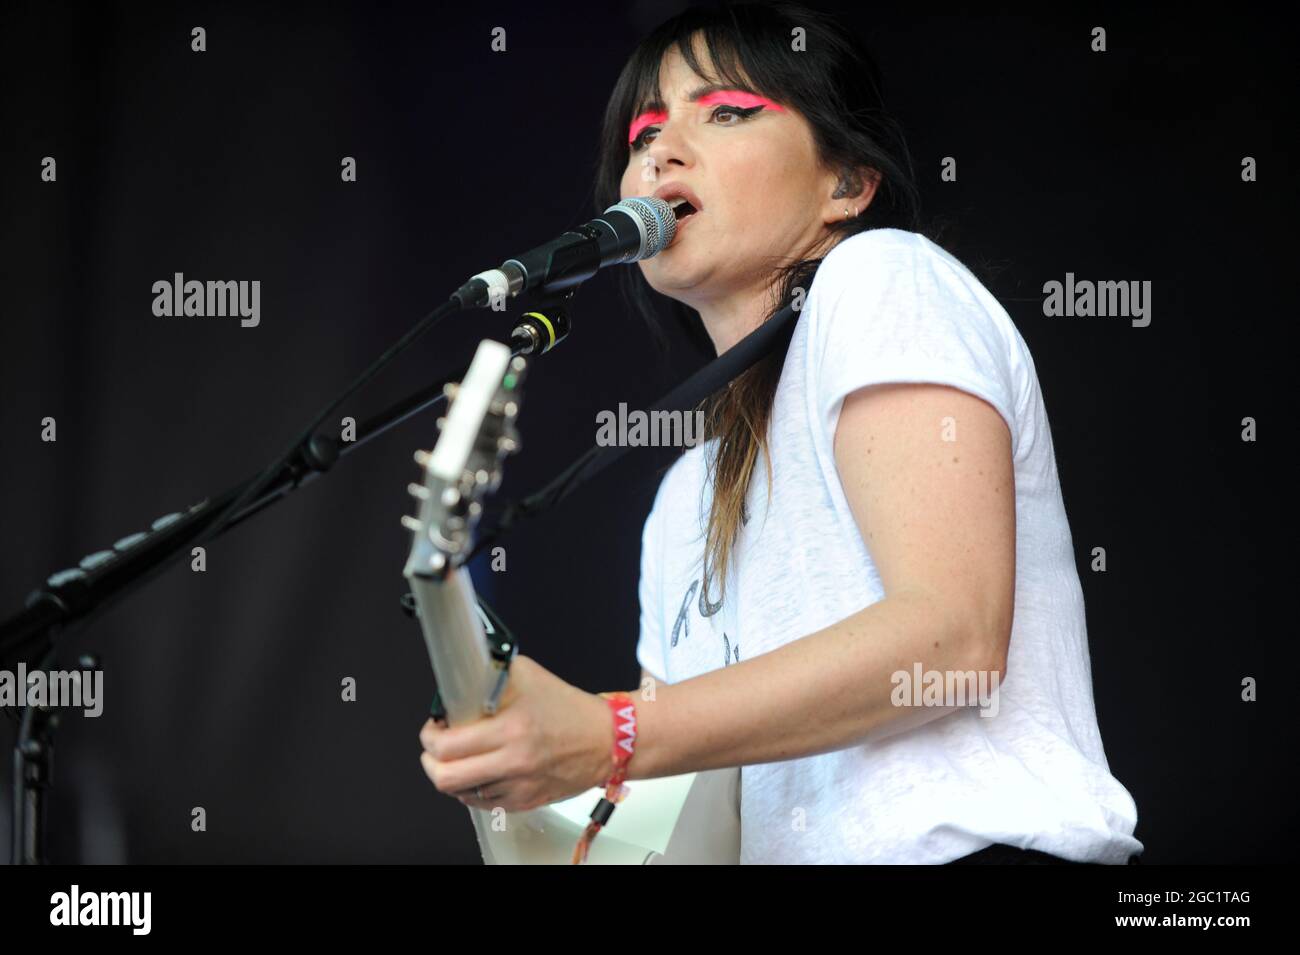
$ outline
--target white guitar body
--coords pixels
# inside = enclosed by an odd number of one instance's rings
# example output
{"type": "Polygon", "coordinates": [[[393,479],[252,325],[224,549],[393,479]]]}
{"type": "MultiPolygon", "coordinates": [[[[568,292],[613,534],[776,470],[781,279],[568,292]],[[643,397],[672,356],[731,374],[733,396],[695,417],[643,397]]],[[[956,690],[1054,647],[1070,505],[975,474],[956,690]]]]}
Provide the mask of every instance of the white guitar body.
{"type": "MultiPolygon", "coordinates": [[[[482,506],[477,499],[500,484],[500,460],[519,444],[510,424],[518,410],[517,384],[525,364],[503,344],[483,340],[446,417],[434,452],[416,454],[426,470],[424,485],[411,485],[411,491],[421,502],[420,518],[403,520],[416,536],[404,573],[411,586],[439,692],[450,726],[490,718],[509,670],[491,654],[483,617],[469,575],[456,561],[467,553],[473,525],[482,506]]],[[[739,769],[731,768],[626,783],[630,791],[591,845],[586,864],[738,864],[740,852],[739,769]]],[[[524,813],[469,809],[485,864],[570,864],[575,845],[604,790],[593,788],[579,796],[524,813]]]]}

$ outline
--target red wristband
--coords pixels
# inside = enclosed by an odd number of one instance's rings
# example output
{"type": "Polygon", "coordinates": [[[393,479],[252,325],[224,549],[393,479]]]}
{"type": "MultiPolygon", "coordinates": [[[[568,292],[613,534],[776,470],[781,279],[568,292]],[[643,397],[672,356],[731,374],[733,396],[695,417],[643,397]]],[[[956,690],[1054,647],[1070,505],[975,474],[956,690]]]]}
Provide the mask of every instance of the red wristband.
{"type": "Polygon", "coordinates": [[[586,860],[592,842],[612,813],[614,808],[628,793],[628,788],[625,784],[627,765],[634,753],[637,730],[635,706],[632,700],[625,692],[600,693],[608,705],[614,722],[614,739],[612,750],[614,769],[605,786],[605,795],[593,811],[591,820],[586,826],[575,847],[572,859],[573,864],[581,864],[586,860]]]}
{"type": "MultiPolygon", "coordinates": [[[[613,773],[606,785],[607,791],[611,788],[621,789],[626,776],[627,765],[634,753],[637,734],[635,706],[631,698],[625,693],[612,693],[605,696],[606,701],[609,706],[614,723],[614,739],[612,752],[615,765],[613,773]]],[[[607,792],[607,797],[613,802],[619,801],[607,792]]]]}

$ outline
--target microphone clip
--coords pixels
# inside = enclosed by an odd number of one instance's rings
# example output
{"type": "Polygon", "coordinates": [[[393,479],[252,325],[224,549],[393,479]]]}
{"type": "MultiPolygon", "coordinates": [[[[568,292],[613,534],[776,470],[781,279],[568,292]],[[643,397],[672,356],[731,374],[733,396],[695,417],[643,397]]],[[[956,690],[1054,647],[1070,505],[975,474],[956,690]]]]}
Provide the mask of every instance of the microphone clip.
{"type": "Polygon", "coordinates": [[[511,332],[510,345],[514,353],[531,356],[545,354],[566,338],[571,330],[571,322],[569,316],[569,304],[578,286],[572,286],[560,292],[539,297],[528,310],[522,313],[519,322],[511,332]]]}

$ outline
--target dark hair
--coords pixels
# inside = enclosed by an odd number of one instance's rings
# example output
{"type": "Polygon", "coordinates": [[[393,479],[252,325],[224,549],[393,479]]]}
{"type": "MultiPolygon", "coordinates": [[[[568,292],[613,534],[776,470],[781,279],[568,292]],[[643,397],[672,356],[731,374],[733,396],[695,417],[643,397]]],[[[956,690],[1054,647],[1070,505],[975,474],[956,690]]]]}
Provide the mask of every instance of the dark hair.
{"type": "MultiPolygon", "coordinates": [[[[704,79],[763,95],[795,109],[810,125],[818,157],[825,168],[840,172],[848,196],[861,191],[855,171],[866,168],[878,176],[874,198],[861,214],[828,227],[842,239],[859,232],[888,227],[920,231],[919,196],[909,154],[900,127],[884,108],[879,67],[860,41],[832,15],[789,2],[758,2],[690,8],[662,24],[637,45],[614,87],[603,119],[595,188],[597,212],[617,202],[629,155],[626,132],[632,119],[645,105],[662,101],[659,74],[663,56],[676,47],[690,68],[704,79]],[[692,42],[702,42],[716,75],[705,75],[692,42]]],[[[759,450],[763,451],[771,489],[767,426],[786,351],[779,347],[703,403],[706,439],[719,438],[717,452],[709,467],[714,493],[705,552],[704,598],[710,593],[710,569],[716,570],[721,581],[721,601],[734,540],[744,519],[743,505],[759,450]]],[[[661,349],[666,342],[646,281],[638,268],[617,270],[626,296],[648,324],[661,349]]],[[[767,319],[791,301],[800,288],[806,292],[822,259],[805,259],[777,269],[774,277],[781,299],[767,319]]],[[[668,301],[669,314],[704,355],[713,356],[713,346],[696,312],[678,301],[668,301]]]]}

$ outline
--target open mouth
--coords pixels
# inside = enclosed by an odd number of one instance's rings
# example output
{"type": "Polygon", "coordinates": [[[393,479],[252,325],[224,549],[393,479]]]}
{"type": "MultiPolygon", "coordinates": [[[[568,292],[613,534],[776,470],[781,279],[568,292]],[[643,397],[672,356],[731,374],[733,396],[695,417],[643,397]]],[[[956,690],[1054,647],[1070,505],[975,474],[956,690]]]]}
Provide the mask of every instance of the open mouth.
{"type": "Polygon", "coordinates": [[[695,214],[698,210],[688,201],[683,198],[679,198],[672,201],[673,210],[677,220],[679,222],[695,214]]]}

